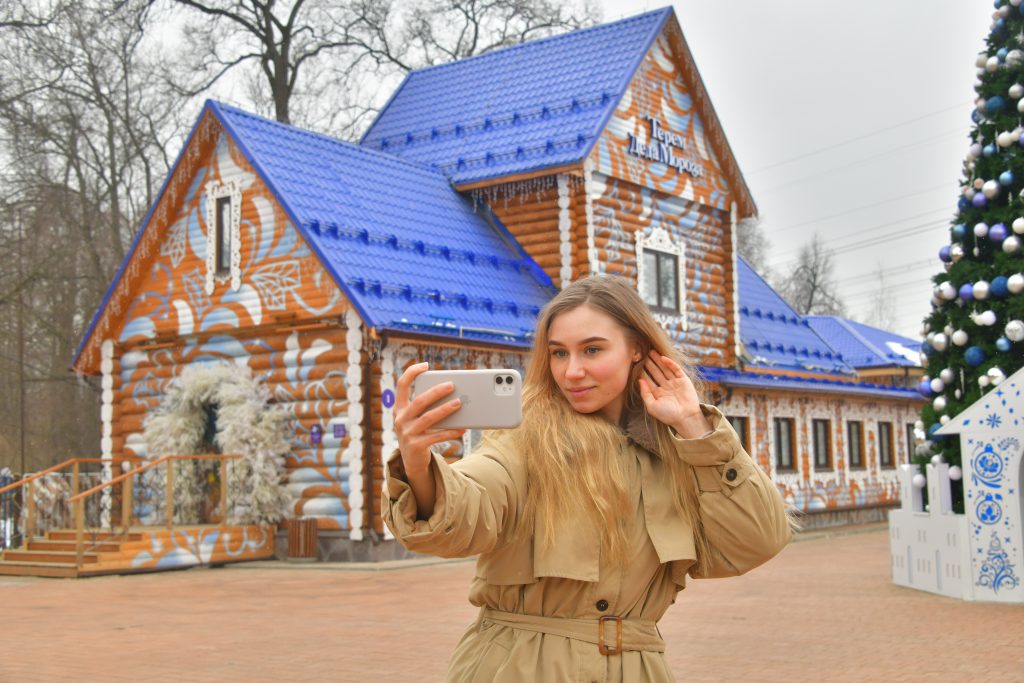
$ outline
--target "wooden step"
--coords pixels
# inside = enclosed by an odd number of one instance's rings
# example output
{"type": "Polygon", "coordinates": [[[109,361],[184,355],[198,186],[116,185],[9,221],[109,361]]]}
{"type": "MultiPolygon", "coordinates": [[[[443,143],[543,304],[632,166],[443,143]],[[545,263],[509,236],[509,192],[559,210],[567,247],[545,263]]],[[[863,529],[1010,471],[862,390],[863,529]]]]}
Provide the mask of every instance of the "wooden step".
{"type": "Polygon", "coordinates": [[[0,561],[0,575],[15,576],[31,576],[57,578],[76,578],[79,570],[75,564],[57,563],[13,562],[0,561]]]}
{"type": "MultiPolygon", "coordinates": [[[[38,539],[28,542],[28,550],[42,551],[72,552],[76,551],[76,545],[75,541],[62,541],[43,539],[38,539]]],[[[118,552],[121,548],[121,543],[117,542],[103,542],[92,544],[92,541],[87,541],[86,546],[89,552],[101,553],[106,552],[118,552]]]]}
{"type": "MultiPolygon", "coordinates": [[[[77,560],[77,552],[49,551],[15,550],[8,550],[3,553],[2,557],[5,562],[53,563],[61,564],[70,563],[74,564],[77,560]]],[[[96,563],[98,559],[96,553],[83,553],[82,563],[96,563]]]]}
{"type": "MultiPolygon", "coordinates": [[[[143,534],[136,532],[127,535],[113,532],[100,532],[86,531],[84,537],[87,542],[91,542],[107,540],[116,541],[138,541],[143,539],[143,534]]],[[[59,541],[76,541],[76,532],[73,530],[56,530],[47,532],[46,540],[59,541]]]]}

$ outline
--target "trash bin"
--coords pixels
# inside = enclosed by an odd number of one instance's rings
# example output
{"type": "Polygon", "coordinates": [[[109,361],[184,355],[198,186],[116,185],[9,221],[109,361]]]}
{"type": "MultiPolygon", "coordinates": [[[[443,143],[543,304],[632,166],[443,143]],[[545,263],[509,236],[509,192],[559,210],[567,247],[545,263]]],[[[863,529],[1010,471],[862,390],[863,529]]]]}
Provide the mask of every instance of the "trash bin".
{"type": "Polygon", "coordinates": [[[288,556],[288,561],[299,562],[315,562],[318,558],[317,546],[318,544],[317,521],[315,517],[301,517],[287,520],[288,556]]]}

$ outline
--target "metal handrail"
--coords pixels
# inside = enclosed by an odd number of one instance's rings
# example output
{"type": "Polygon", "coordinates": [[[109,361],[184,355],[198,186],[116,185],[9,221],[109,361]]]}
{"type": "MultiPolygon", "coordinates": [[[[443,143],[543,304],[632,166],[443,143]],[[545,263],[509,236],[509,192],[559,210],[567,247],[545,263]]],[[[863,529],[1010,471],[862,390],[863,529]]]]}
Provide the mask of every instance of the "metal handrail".
{"type": "Polygon", "coordinates": [[[137,456],[118,456],[107,459],[101,458],[73,458],[59,464],[23,478],[0,489],[0,495],[22,487],[26,488],[22,496],[26,516],[22,543],[24,548],[34,535],[36,513],[33,486],[34,482],[48,475],[70,467],[72,468],[72,495],[78,494],[80,473],[80,465],[89,463],[108,464],[142,459],[137,456]]]}
{"type": "MultiPolygon", "coordinates": [[[[84,558],[85,514],[85,500],[97,492],[120,483],[122,484],[122,504],[121,517],[125,535],[129,534],[132,526],[132,504],[133,478],[137,475],[166,463],[168,466],[166,480],[166,522],[168,529],[174,529],[174,476],[172,463],[177,460],[203,460],[216,459],[224,461],[238,459],[243,456],[235,454],[195,454],[191,455],[166,455],[81,493],[76,493],[67,500],[73,504],[76,536],[76,564],[81,567],[84,558]]],[[[221,526],[227,525],[228,495],[228,473],[226,466],[221,477],[221,526]]]]}

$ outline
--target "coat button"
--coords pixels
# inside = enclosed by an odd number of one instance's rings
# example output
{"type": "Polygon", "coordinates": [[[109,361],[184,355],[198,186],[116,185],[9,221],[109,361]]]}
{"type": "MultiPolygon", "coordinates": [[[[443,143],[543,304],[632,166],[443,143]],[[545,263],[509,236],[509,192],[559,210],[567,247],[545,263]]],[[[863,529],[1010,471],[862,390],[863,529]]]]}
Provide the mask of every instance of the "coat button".
{"type": "Polygon", "coordinates": [[[603,612],[607,610],[609,606],[607,600],[602,599],[597,601],[596,606],[597,610],[603,612]]]}
{"type": "Polygon", "coordinates": [[[725,476],[728,481],[734,481],[737,476],[737,472],[735,468],[730,468],[726,471],[725,476]]]}

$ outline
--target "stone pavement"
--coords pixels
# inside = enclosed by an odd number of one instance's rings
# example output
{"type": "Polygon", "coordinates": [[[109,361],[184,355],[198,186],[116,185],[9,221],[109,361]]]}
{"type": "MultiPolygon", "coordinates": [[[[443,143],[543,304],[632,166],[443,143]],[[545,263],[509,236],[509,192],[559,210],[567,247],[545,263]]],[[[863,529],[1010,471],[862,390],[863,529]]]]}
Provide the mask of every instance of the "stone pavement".
{"type": "MultiPolygon", "coordinates": [[[[0,679],[3,683],[159,681],[440,681],[450,652],[476,611],[465,600],[474,564],[462,561],[413,565],[393,563],[382,568],[264,563],[143,575],[72,580],[0,578],[0,679]]],[[[1024,682],[1024,606],[968,603],[897,587],[889,582],[888,536],[883,525],[827,534],[809,534],[788,547],[777,559],[741,578],[691,582],[661,624],[671,666],[680,683],[707,681],[947,681],[1024,682]]]]}

